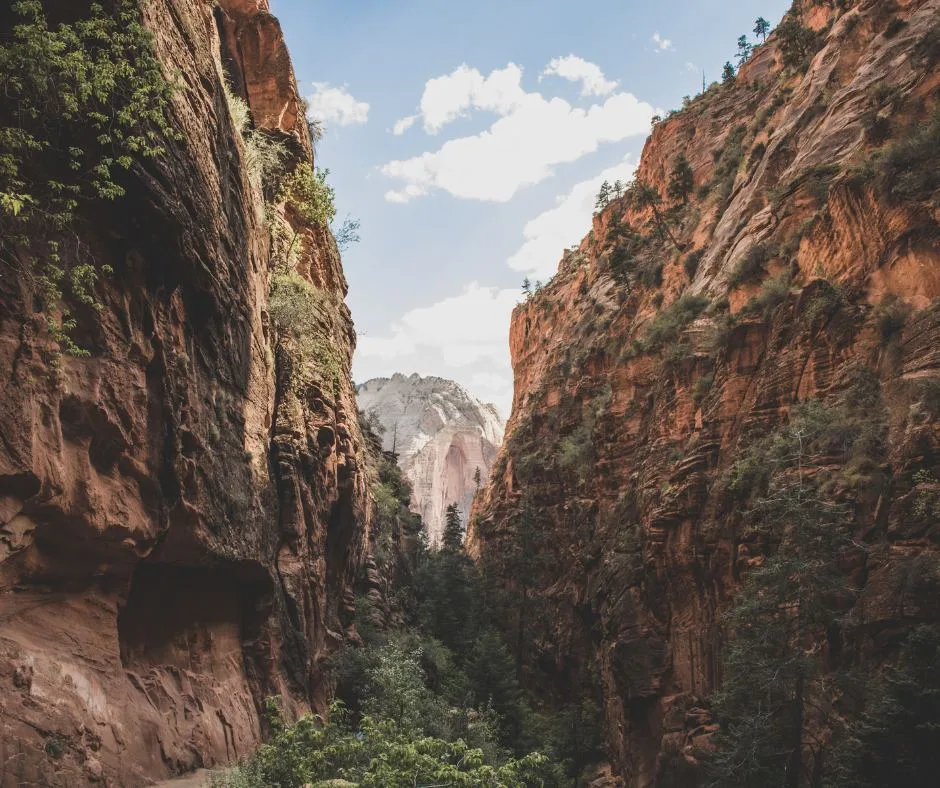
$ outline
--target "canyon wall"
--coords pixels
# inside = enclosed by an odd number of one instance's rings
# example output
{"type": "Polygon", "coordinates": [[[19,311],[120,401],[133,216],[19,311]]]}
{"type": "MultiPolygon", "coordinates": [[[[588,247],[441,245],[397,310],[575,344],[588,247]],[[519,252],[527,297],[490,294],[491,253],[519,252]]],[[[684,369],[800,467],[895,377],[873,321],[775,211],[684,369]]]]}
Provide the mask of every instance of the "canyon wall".
{"type": "MultiPolygon", "coordinates": [[[[352,606],[351,585],[366,549],[369,511],[356,406],[348,369],[356,338],[344,303],[346,285],[333,236],[279,203],[268,211],[304,240],[296,272],[326,297],[325,324],[338,361],[332,380],[314,373],[298,386],[289,347],[272,325],[267,299],[274,263],[263,194],[246,170],[246,146],[234,124],[223,87],[225,78],[249,105],[255,126],[286,143],[291,163],[313,159],[307,126],[282,33],[265,0],[163,0],[139,4],[162,70],[174,84],[168,120],[179,136],[162,140],[164,154],[134,162],[122,179],[125,197],[82,204],[76,240],[110,271],[95,288],[101,311],[76,305],[76,340],[88,357],[57,354],[32,277],[0,276],[0,721],[0,785],[141,785],[202,766],[231,762],[253,751],[261,737],[264,699],[278,694],[288,715],[324,706],[328,692],[321,671],[322,660],[342,642],[352,606]]],[[[85,2],[69,5],[68,14],[88,12],[85,2]]]]}
{"type": "Polygon", "coordinates": [[[401,466],[413,489],[411,509],[421,516],[432,544],[438,544],[443,532],[445,509],[455,503],[465,519],[478,489],[477,472],[481,483],[487,479],[502,439],[503,421],[493,405],[480,402],[455,382],[435,377],[396,374],[389,378],[377,378],[358,385],[357,392],[359,407],[366,413],[374,416],[383,429],[382,448],[397,455],[401,466]]]}
{"type": "Polygon", "coordinates": [[[940,475],[940,305],[936,139],[940,5],[934,0],[799,2],[803,25],[814,32],[793,46],[773,34],[731,80],[710,89],[655,125],[641,158],[633,191],[609,201],[578,248],[565,253],[554,279],[514,311],[510,335],[516,390],[505,442],[471,521],[470,545],[493,582],[517,601],[501,609],[501,624],[513,637],[525,679],[549,703],[592,693],[602,707],[607,746],[614,768],[628,786],[694,785],[698,771],[696,754],[715,730],[706,701],[721,680],[722,615],[749,566],[760,564],[762,547],[742,528],[743,503],[729,484],[729,470],[759,438],[787,421],[791,406],[807,400],[848,403],[861,387],[873,392],[864,417],[884,431],[884,442],[836,495],[851,505],[853,536],[867,546],[854,573],[859,589],[833,661],[871,671],[892,658],[904,633],[917,622],[935,620],[940,598],[937,492],[940,475]],[[691,183],[682,184],[682,156],[691,170],[691,183]]]}

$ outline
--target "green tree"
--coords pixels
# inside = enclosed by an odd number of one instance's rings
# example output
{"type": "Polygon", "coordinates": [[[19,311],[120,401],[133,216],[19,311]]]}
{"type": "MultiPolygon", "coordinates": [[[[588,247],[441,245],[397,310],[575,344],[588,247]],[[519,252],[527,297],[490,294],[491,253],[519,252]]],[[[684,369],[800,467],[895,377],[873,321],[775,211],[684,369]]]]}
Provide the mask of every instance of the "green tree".
{"type": "Polygon", "coordinates": [[[676,158],[670,177],[668,187],[668,193],[670,198],[675,201],[685,203],[688,199],[694,188],[694,174],[686,156],[682,153],[676,158]]]}
{"type": "Polygon", "coordinates": [[[532,285],[530,279],[526,276],[523,281],[521,288],[524,295],[529,296],[532,294],[532,285]]]}
{"type": "Polygon", "coordinates": [[[755,35],[761,37],[762,41],[766,41],[766,37],[770,29],[770,24],[763,16],[757,18],[753,31],[755,35]]]}
{"type": "Polygon", "coordinates": [[[724,64],[722,74],[722,81],[726,84],[734,81],[735,77],[735,69],[733,65],[729,61],[724,64]]]}
{"type": "Polygon", "coordinates": [[[480,468],[476,467],[473,477],[474,483],[476,488],[479,489],[482,484],[482,477],[480,468]]]}
{"type": "Polygon", "coordinates": [[[665,220],[660,210],[662,198],[658,190],[648,183],[637,178],[631,187],[629,196],[634,207],[640,210],[648,208],[652,211],[656,226],[661,236],[668,238],[677,250],[681,252],[683,248],[674,235],[665,220]]]}
{"type": "Polygon", "coordinates": [[[748,61],[751,55],[752,50],[752,46],[748,41],[746,35],[741,35],[737,42],[738,52],[737,50],[738,65],[739,67],[748,61]]]}
{"type": "Polygon", "coordinates": [[[595,211],[598,212],[604,209],[609,203],[611,199],[611,187],[608,181],[606,180],[601,184],[595,203],[595,211]]]}
{"type": "Polygon", "coordinates": [[[936,625],[920,625],[911,632],[902,645],[897,663],[872,683],[864,712],[849,724],[846,734],[833,754],[832,776],[825,781],[828,788],[880,788],[884,786],[926,786],[935,783],[940,770],[940,629],[936,625]]]}
{"type": "Polygon", "coordinates": [[[799,69],[805,66],[816,44],[816,35],[810,28],[803,26],[801,17],[795,13],[789,13],[786,18],[776,29],[776,37],[781,49],[784,65],[790,68],[799,69]]]}
{"type": "Polygon", "coordinates": [[[446,551],[456,552],[463,550],[464,530],[459,510],[456,504],[451,504],[446,507],[445,514],[445,521],[442,538],[442,549],[446,551]]]}
{"type": "Polygon", "coordinates": [[[729,640],[723,654],[721,687],[711,700],[722,727],[705,767],[712,785],[727,788],[792,788],[813,783],[823,764],[823,744],[814,734],[833,718],[824,654],[828,638],[851,591],[839,565],[853,546],[847,530],[848,508],[831,501],[819,489],[813,461],[821,461],[832,448],[830,437],[841,430],[837,413],[816,402],[795,409],[792,422],[761,443],[734,469],[732,489],[760,488],[748,515],[750,535],[767,555],[748,571],[725,617],[729,640]]]}

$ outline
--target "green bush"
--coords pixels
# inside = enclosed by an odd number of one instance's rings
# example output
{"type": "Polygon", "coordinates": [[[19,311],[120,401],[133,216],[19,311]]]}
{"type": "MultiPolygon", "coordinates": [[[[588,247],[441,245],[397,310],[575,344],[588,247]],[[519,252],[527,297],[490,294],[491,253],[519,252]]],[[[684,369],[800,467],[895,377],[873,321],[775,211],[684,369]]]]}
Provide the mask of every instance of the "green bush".
{"type": "Polygon", "coordinates": [[[939,203],[938,192],[940,185],[940,111],[936,111],[928,123],[916,123],[906,128],[902,136],[874,156],[873,166],[878,183],[895,203],[930,201],[935,205],[939,203]]]}
{"type": "Polygon", "coordinates": [[[279,725],[273,738],[242,766],[213,778],[215,788],[301,788],[306,785],[384,788],[412,788],[416,785],[479,786],[512,786],[527,787],[562,785],[557,767],[546,757],[537,753],[499,763],[487,763],[483,750],[471,747],[461,740],[450,741],[433,737],[413,737],[399,729],[393,722],[366,716],[354,727],[340,704],[333,704],[329,722],[308,715],[289,726],[279,725]]]}
{"type": "Polygon", "coordinates": [[[764,274],[766,263],[776,256],[776,247],[766,243],[757,243],[752,246],[744,256],[738,261],[729,278],[728,282],[731,290],[742,284],[757,280],[764,274]]]}
{"type": "Polygon", "coordinates": [[[272,321],[280,336],[289,339],[289,347],[294,363],[294,383],[301,386],[315,379],[324,380],[335,386],[342,373],[340,360],[332,334],[334,306],[326,293],[318,289],[293,270],[280,270],[272,277],[268,308],[272,321]]]}
{"type": "Polygon", "coordinates": [[[791,281],[789,273],[785,272],[773,278],[764,281],[758,294],[749,300],[742,308],[741,312],[745,315],[760,315],[766,320],[770,319],[778,306],[784,302],[790,293],[791,281]]]}
{"type": "Polygon", "coordinates": [[[799,15],[791,12],[775,29],[776,38],[779,44],[785,66],[798,70],[807,67],[811,56],[815,52],[818,45],[818,39],[813,30],[803,25],[799,15]]]}
{"type": "Polygon", "coordinates": [[[38,0],[16,0],[5,13],[12,23],[0,32],[0,72],[3,76],[3,99],[0,103],[0,257],[36,281],[52,336],[67,353],[86,354],[70,337],[77,323],[66,308],[60,321],[56,316],[65,298],[100,310],[94,290],[98,277],[109,271],[92,257],[75,228],[83,204],[120,199],[125,193],[125,175],[138,161],[162,154],[165,140],[178,138],[167,117],[173,87],[166,81],[135,2],[122,0],[91,4],[85,10],[67,14],[69,21],[50,26],[43,3],[38,0]]]}
{"type": "Polygon", "coordinates": [[[708,306],[710,302],[708,298],[702,295],[684,294],[667,308],[658,313],[648,327],[642,340],[642,347],[648,352],[660,349],[668,343],[675,342],[679,337],[683,329],[697,318],[708,306]]]}
{"type": "Polygon", "coordinates": [[[281,188],[280,199],[289,205],[310,224],[328,228],[336,214],[334,189],[326,182],[330,170],[315,169],[308,163],[301,163],[290,175],[285,178],[281,188]]]}
{"type": "Polygon", "coordinates": [[[225,94],[234,125],[245,143],[245,165],[252,183],[258,188],[276,192],[277,178],[283,168],[287,155],[287,149],[283,142],[274,138],[262,129],[251,129],[251,119],[250,110],[246,101],[232,92],[228,85],[225,85],[225,94]]]}
{"type": "Polygon", "coordinates": [[[683,261],[683,267],[690,280],[694,279],[696,273],[700,262],[704,254],[704,249],[698,249],[689,253],[683,261]]]}

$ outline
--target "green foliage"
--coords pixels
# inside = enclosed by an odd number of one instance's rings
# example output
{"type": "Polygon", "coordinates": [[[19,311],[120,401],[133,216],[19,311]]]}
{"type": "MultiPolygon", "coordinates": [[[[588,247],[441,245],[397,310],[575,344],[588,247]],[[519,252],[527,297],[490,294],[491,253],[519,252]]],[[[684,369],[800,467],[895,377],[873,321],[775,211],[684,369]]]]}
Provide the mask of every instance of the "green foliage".
{"type": "Polygon", "coordinates": [[[858,174],[864,179],[873,180],[880,189],[884,191],[895,204],[915,202],[927,202],[936,207],[940,202],[938,191],[940,184],[940,111],[936,111],[928,123],[915,123],[905,128],[901,136],[873,155],[858,174]]]}
{"type": "Polygon", "coordinates": [[[735,81],[735,69],[733,65],[729,60],[723,65],[722,76],[722,82],[725,84],[729,84],[735,81]]]}
{"type": "Polygon", "coordinates": [[[333,315],[335,308],[328,295],[314,286],[295,271],[282,268],[272,276],[268,308],[272,321],[280,336],[288,341],[287,346],[293,361],[292,379],[295,386],[302,386],[315,380],[325,381],[332,385],[336,384],[342,373],[342,366],[333,335],[333,315]]]}
{"type": "Polygon", "coordinates": [[[715,740],[715,750],[706,756],[706,770],[712,786],[798,786],[825,761],[815,732],[834,717],[823,644],[839,620],[847,596],[851,598],[852,588],[841,567],[854,548],[848,529],[850,509],[823,494],[814,465],[827,461],[843,426],[840,412],[814,401],[795,409],[790,423],[750,447],[733,471],[738,488],[746,480],[751,506],[746,515],[747,536],[765,557],[748,571],[724,619],[730,636],[723,654],[722,685],[711,701],[722,728],[715,740]]]}
{"type": "Polygon", "coordinates": [[[757,18],[753,31],[755,35],[760,36],[762,40],[766,40],[766,37],[771,27],[769,22],[761,16],[757,18]]]}
{"type": "Polygon", "coordinates": [[[650,324],[641,342],[643,349],[648,352],[653,352],[662,348],[667,344],[678,340],[684,328],[696,319],[709,305],[709,299],[704,296],[685,293],[668,307],[657,314],[650,324]]]}
{"type": "Polygon", "coordinates": [[[309,715],[288,726],[280,725],[272,739],[243,765],[214,779],[213,785],[219,788],[301,788],[306,785],[321,786],[356,786],[376,788],[412,788],[416,785],[479,786],[522,788],[558,785],[557,768],[544,756],[536,753],[495,764],[487,763],[483,749],[471,747],[460,739],[451,741],[434,737],[415,737],[397,727],[394,722],[365,716],[357,726],[352,726],[342,704],[333,704],[328,722],[309,715]]]}
{"type": "Polygon", "coordinates": [[[263,130],[251,128],[251,115],[247,102],[241,97],[234,94],[226,83],[224,87],[226,100],[234,124],[245,144],[245,165],[250,179],[256,188],[271,192],[277,192],[277,179],[283,168],[287,155],[287,150],[283,141],[276,139],[263,130]]]}
{"type": "Polygon", "coordinates": [[[150,34],[143,26],[136,3],[126,0],[90,4],[85,14],[52,26],[42,1],[19,0],[10,6],[14,24],[0,33],[0,72],[3,76],[3,100],[0,104],[0,260],[35,278],[51,334],[64,351],[77,355],[86,354],[70,337],[78,322],[64,305],[67,300],[101,310],[93,289],[100,275],[110,272],[91,257],[77,230],[83,207],[96,201],[113,201],[125,196],[125,173],[141,160],[162,154],[164,140],[178,137],[166,117],[172,91],[152,51],[150,34]]]}
{"type": "Polygon", "coordinates": [[[829,788],[879,788],[883,786],[926,786],[934,783],[940,771],[940,694],[940,629],[935,625],[922,625],[913,630],[902,645],[898,661],[870,686],[868,703],[863,713],[849,724],[847,732],[833,752],[831,774],[824,784],[829,788]]]}
{"type": "Polygon", "coordinates": [[[764,281],[758,294],[751,298],[741,309],[742,315],[760,315],[765,320],[769,320],[778,307],[784,302],[789,295],[791,287],[791,280],[789,272],[783,272],[775,277],[764,281]]]}
{"type": "Polygon", "coordinates": [[[730,198],[735,180],[744,157],[743,141],[748,129],[743,125],[738,125],[728,134],[723,148],[717,153],[718,161],[714,175],[715,191],[719,206],[724,206],[730,198]]]}
{"type": "Polygon", "coordinates": [[[667,189],[669,197],[674,201],[685,203],[692,192],[694,188],[694,174],[692,169],[685,154],[680,154],[675,161],[669,180],[667,189]]]}
{"type": "Polygon", "coordinates": [[[307,163],[301,163],[284,180],[281,187],[280,200],[285,202],[290,206],[305,220],[311,224],[328,228],[336,214],[334,189],[326,182],[330,170],[316,169],[307,163]]]}
{"type": "Polygon", "coordinates": [[[795,70],[800,70],[808,66],[809,60],[818,45],[817,37],[813,30],[803,25],[800,15],[792,11],[778,26],[775,31],[783,58],[784,65],[795,70]]]}
{"type": "Polygon", "coordinates": [[[458,552],[463,548],[464,536],[464,530],[458,507],[454,504],[451,504],[446,507],[444,528],[442,538],[442,550],[454,552],[458,552]]]}
{"type": "Polygon", "coordinates": [[[765,243],[756,243],[748,251],[737,263],[728,280],[729,287],[733,289],[742,284],[759,279],[765,272],[765,266],[776,254],[776,249],[773,245],[765,243]]]}
{"type": "Polygon", "coordinates": [[[685,258],[683,262],[683,267],[687,275],[690,280],[694,279],[696,273],[700,262],[704,254],[705,249],[698,249],[689,253],[685,258]]]}

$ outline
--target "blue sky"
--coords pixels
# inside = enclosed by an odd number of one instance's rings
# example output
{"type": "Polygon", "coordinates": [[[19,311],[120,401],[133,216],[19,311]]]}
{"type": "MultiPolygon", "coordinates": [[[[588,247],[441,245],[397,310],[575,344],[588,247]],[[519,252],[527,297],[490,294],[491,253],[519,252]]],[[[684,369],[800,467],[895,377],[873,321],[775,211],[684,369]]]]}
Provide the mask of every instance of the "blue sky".
{"type": "Polygon", "coordinates": [[[325,119],[328,133],[319,146],[318,165],[330,168],[340,217],[348,214],[361,220],[361,242],[344,252],[344,266],[350,286],[348,301],[360,336],[353,374],[358,381],[399,371],[452,378],[508,413],[512,383],[508,351],[508,319],[523,277],[549,278],[565,246],[575,243],[589,230],[591,197],[603,176],[628,178],[642,149],[653,112],[678,106],[683,96],[701,90],[703,68],[708,82],[718,78],[723,63],[734,56],[737,36],[750,30],[760,14],[775,24],[789,5],[788,0],[663,0],[658,3],[605,0],[591,4],[556,0],[477,0],[472,4],[425,0],[271,0],[272,10],[281,20],[303,94],[311,99],[312,111],[325,119]]]}

